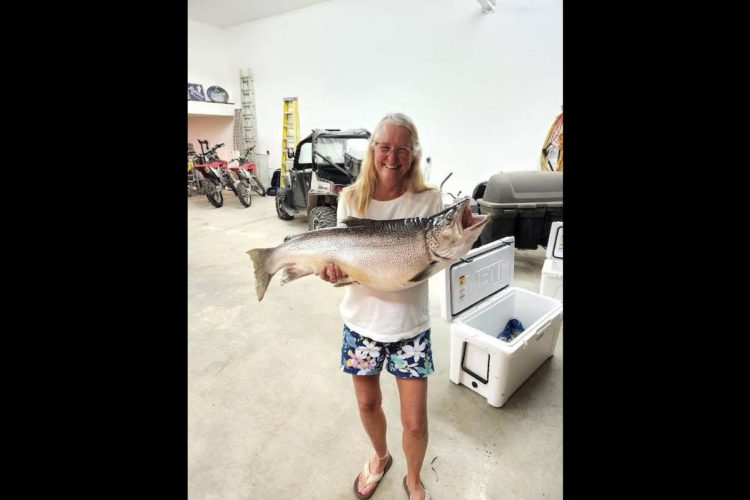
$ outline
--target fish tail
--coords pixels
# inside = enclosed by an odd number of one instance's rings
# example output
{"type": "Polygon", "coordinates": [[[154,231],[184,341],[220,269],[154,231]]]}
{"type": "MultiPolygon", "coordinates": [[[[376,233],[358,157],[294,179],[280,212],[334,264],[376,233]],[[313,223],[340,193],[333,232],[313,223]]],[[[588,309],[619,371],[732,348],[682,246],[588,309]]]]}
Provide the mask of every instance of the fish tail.
{"type": "Polygon", "coordinates": [[[265,293],[271,279],[275,273],[268,273],[266,270],[266,262],[270,255],[275,250],[272,248],[259,248],[255,249],[252,249],[246,252],[252,260],[254,266],[255,276],[255,288],[258,301],[261,301],[265,293]]]}

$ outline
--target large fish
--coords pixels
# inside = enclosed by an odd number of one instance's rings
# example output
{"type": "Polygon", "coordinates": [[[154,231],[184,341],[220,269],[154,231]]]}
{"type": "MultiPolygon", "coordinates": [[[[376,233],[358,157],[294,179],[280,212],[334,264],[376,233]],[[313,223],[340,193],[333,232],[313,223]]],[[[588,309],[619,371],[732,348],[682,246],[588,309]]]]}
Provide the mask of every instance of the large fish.
{"type": "Polygon", "coordinates": [[[333,285],[340,286],[357,283],[379,290],[394,291],[414,287],[469,252],[491,216],[473,214],[473,224],[464,229],[461,216],[470,202],[467,197],[454,205],[428,218],[413,218],[390,220],[377,220],[349,218],[343,222],[347,227],[325,228],[290,237],[276,248],[256,248],[248,251],[254,265],[256,294],[259,301],[263,298],[269,283],[275,273],[283,269],[281,285],[316,272],[329,262],[335,262],[348,277],[333,285]]]}

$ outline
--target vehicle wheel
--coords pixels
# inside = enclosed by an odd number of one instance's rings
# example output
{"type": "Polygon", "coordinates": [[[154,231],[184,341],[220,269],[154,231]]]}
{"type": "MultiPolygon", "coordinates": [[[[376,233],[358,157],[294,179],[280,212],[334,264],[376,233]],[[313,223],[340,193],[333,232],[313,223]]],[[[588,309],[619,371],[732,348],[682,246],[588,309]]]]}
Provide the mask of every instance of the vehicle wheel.
{"type": "Polygon", "coordinates": [[[224,201],[220,185],[212,184],[211,190],[206,195],[209,201],[214,207],[219,208],[222,206],[224,201]]]}
{"type": "Polygon", "coordinates": [[[332,207],[323,206],[314,208],[310,211],[309,220],[309,229],[312,230],[320,229],[330,227],[334,227],[337,225],[336,212],[332,207]]]}
{"type": "Polygon", "coordinates": [[[266,196],[266,192],[265,189],[259,179],[256,175],[252,175],[254,176],[251,176],[251,186],[253,191],[254,191],[261,196],[266,196]]]}
{"type": "Polygon", "coordinates": [[[243,183],[238,183],[237,188],[237,195],[242,205],[246,207],[250,207],[252,202],[250,189],[243,183]]]}
{"type": "Polygon", "coordinates": [[[275,197],[275,202],[277,214],[280,219],[285,220],[293,220],[294,216],[288,214],[282,205],[285,198],[288,192],[288,188],[284,187],[278,189],[275,197]]]}

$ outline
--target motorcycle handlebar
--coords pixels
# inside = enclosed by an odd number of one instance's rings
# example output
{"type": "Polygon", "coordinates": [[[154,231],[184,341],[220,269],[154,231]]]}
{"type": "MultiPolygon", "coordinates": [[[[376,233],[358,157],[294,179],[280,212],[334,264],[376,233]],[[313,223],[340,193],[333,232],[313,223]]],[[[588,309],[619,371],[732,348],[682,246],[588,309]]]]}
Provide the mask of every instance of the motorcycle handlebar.
{"type": "Polygon", "coordinates": [[[210,156],[216,153],[216,150],[224,146],[224,143],[221,143],[209,149],[203,153],[201,153],[201,155],[206,156],[210,156]]]}
{"type": "MultiPolygon", "coordinates": [[[[208,156],[215,153],[217,149],[221,148],[226,144],[224,143],[220,143],[209,149],[207,149],[199,154],[208,156]]],[[[202,150],[205,144],[206,149],[207,148],[208,148],[208,140],[202,140],[198,139],[198,141],[201,145],[202,150]]]]}

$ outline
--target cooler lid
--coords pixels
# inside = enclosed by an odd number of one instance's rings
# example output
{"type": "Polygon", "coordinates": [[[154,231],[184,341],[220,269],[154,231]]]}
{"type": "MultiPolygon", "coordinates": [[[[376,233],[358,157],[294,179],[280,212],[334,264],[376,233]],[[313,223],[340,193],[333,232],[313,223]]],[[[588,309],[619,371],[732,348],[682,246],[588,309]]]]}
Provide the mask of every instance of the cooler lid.
{"type": "Polygon", "coordinates": [[[534,171],[523,171],[501,172],[490,177],[482,197],[483,202],[489,206],[500,208],[506,207],[510,208],[514,205],[521,207],[535,205],[540,207],[547,206],[562,206],[563,200],[563,172],[536,170],[534,171]]]}
{"type": "Polygon", "coordinates": [[[467,309],[480,303],[511,284],[513,277],[515,240],[512,235],[471,250],[468,254],[445,270],[445,278],[444,319],[450,321],[467,309]]]}
{"type": "Polygon", "coordinates": [[[546,252],[546,257],[549,259],[563,260],[563,221],[552,222],[546,252]]]}

